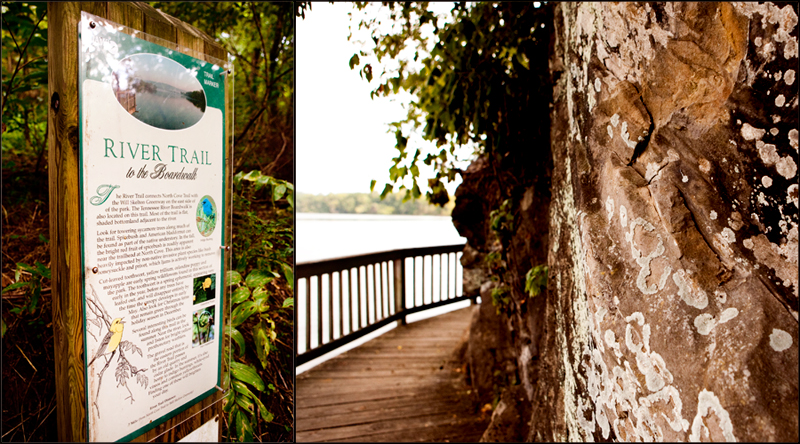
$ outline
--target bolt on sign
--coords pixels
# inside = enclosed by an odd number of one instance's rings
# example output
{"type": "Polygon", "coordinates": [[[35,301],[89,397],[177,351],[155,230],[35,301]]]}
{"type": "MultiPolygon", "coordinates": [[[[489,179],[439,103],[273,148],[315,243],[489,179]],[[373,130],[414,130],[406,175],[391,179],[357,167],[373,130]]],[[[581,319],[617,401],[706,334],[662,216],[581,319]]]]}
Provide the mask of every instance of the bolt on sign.
{"type": "Polygon", "coordinates": [[[220,64],[205,61],[128,34],[145,35],[83,11],[79,27],[79,89],[82,232],[88,434],[90,441],[130,440],[153,428],[215,392],[221,378],[221,332],[223,283],[224,181],[224,111],[226,70],[220,64]]]}

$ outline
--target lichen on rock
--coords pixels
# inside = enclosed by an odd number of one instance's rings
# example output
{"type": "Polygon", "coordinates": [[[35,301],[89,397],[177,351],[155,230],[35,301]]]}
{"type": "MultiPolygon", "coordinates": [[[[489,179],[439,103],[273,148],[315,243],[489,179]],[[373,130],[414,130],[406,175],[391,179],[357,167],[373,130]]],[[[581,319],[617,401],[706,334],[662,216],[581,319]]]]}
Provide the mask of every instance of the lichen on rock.
{"type": "MultiPolygon", "coordinates": [[[[798,154],[797,9],[791,5],[743,3],[667,3],[563,3],[557,4],[550,67],[564,70],[553,86],[550,138],[552,165],[548,221],[544,249],[549,273],[547,292],[534,301],[516,302],[505,323],[531,408],[529,440],[689,440],[796,441],[798,434],[798,199],[797,174],[798,154]]],[[[512,242],[502,245],[524,272],[525,254],[533,255],[526,245],[512,242]]]]}

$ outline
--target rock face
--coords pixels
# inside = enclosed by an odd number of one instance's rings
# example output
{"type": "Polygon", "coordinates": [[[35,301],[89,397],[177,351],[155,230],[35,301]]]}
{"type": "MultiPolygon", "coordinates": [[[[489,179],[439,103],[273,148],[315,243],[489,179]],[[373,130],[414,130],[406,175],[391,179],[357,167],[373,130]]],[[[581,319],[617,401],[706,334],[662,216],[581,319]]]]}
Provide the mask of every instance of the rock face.
{"type": "MultiPolygon", "coordinates": [[[[510,302],[502,308],[507,339],[528,405],[503,410],[531,411],[530,426],[522,424],[529,440],[668,440],[798,441],[798,92],[798,17],[793,5],[714,3],[561,3],[556,6],[550,68],[554,83],[551,125],[552,171],[550,196],[532,184],[519,193],[514,206],[514,233],[498,237],[508,263],[501,281],[510,287],[510,302]],[[547,291],[533,299],[523,292],[525,270],[542,261],[543,251],[550,271],[547,291]],[[531,199],[549,203],[548,227],[542,227],[541,208],[531,208],[531,199]],[[531,233],[549,236],[541,249],[527,238],[531,233]]],[[[474,199],[457,201],[454,216],[473,248],[485,254],[490,251],[485,222],[473,223],[463,218],[482,206],[474,199]]],[[[481,174],[478,166],[465,175],[463,197],[481,174]]],[[[483,220],[497,203],[483,204],[483,220]]],[[[508,421],[498,409],[495,422],[508,421]]]]}

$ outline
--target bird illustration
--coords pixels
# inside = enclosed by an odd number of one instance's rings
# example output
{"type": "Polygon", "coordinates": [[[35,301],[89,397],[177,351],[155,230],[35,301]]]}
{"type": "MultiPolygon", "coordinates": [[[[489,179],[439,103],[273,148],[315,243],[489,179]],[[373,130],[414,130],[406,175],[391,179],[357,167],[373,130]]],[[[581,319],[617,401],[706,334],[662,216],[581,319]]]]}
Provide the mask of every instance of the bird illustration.
{"type": "Polygon", "coordinates": [[[214,213],[213,208],[208,198],[204,198],[202,203],[203,211],[207,217],[213,219],[214,217],[214,213]]]}
{"type": "Polygon", "coordinates": [[[97,358],[110,352],[112,359],[121,341],[124,325],[122,318],[115,318],[112,322],[107,333],[103,339],[94,358],[89,363],[87,367],[91,365],[97,358]]]}

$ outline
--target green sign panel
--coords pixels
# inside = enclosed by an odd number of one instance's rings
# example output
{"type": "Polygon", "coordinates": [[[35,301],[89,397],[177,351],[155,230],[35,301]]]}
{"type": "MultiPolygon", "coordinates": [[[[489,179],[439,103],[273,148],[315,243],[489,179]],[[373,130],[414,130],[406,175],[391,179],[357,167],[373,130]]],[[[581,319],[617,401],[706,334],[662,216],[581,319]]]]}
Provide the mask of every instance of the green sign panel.
{"type": "Polygon", "coordinates": [[[128,440],[142,434],[213,393],[220,381],[223,271],[224,213],[224,135],[225,70],[218,65],[130,35],[119,25],[84,12],[79,26],[80,62],[79,66],[82,256],[84,268],[85,340],[88,434],[90,441],[128,440]]]}

